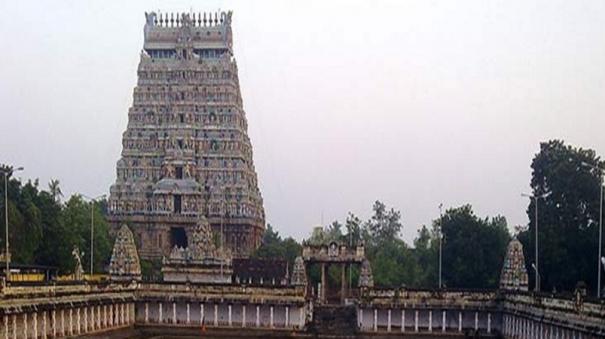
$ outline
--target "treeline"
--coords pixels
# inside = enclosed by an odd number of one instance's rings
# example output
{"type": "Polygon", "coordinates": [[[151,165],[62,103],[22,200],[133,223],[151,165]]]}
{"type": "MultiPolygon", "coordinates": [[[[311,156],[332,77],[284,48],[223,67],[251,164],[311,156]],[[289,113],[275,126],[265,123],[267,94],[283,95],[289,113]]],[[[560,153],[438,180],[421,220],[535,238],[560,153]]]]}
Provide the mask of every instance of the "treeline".
{"type": "MultiPolygon", "coordinates": [[[[36,264],[56,267],[60,274],[72,273],[76,262],[71,254],[75,246],[83,253],[82,262],[85,271],[89,272],[90,262],[90,243],[91,209],[94,214],[94,266],[95,272],[105,271],[111,252],[111,245],[108,233],[108,225],[105,219],[106,201],[100,201],[94,204],[86,200],[80,195],[73,195],[65,202],[61,201],[62,194],[57,180],[53,180],[45,191],[40,186],[38,180],[23,183],[9,175],[8,192],[9,239],[11,258],[13,263],[26,264],[36,264]]],[[[0,252],[4,253],[5,243],[5,218],[4,181],[0,186],[0,197],[2,228],[0,237],[1,247],[0,252]]],[[[10,167],[2,166],[2,171],[11,171],[10,167]]]]}
{"type": "MultiPolygon", "coordinates": [[[[328,243],[334,241],[355,246],[363,243],[372,266],[375,284],[384,287],[408,287],[429,288],[438,286],[439,242],[439,225],[443,227],[443,236],[442,278],[445,286],[468,288],[492,288],[497,286],[502,263],[510,235],[504,218],[499,216],[491,219],[481,219],[474,214],[470,205],[449,209],[429,227],[423,226],[419,231],[411,247],[400,236],[403,227],[400,211],[390,209],[382,202],[376,201],[373,206],[373,214],[370,219],[363,221],[351,212],[343,222],[336,221],[324,228],[316,228],[305,242],[312,244],[328,243]]],[[[292,263],[296,255],[300,255],[302,245],[291,238],[282,239],[269,224],[261,246],[255,254],[261,257],[269,257],[280,256],[292,263]]],[[[338,272],[329,272],[332,280],[338,280],[338,272]]],[[[356,282],[358,273],[355,269],[352,280],[356,282]]],[[[314,279],[318,272],[311,272],[311,278],[314,279]]]]}
{"type": "MultiPolygon", "coordinates": [[[[481,218],[475,215],[471,206],[467,205],[448,209],[428,226],[421,226],[412,245],[407,244],[400,236],[403,225],[400,211],[388,207],[378,200],[374,205],[372,218],[363,221],[351,212],[344,221],[335,221],[326,227],[314,230],[306,241],[313,243],[328,242],[334,239],[342,243],[355,245],[360,242],[365,243],[367,257],[371,261],[376,285],[380,286],[437,287],[439,279],[439,236],[442,229],[442,282],[444,287],[461,288],[492,288],[497,287],[507,245],[511,238],[506,219],[501,216],[481,218]]],[[[600,170],[591,166],[605,168],[605,164],[593,151],[571,146],[558,139],[542,143],[532,162],[531,194],[535,196],[544,196],[538,200],[539,277],[542,291],[565,292],[573,291],[579,281],[585,282],[591,294],[597,292],[597,269],[605,269],[598,266],[600,184],[602,179],[600,170]]],[[[535,199],[528,202],[527,213],[530,225],[515,227],[515,233],[523,244],[530,287],[533,291],[536,272],[531,266],[535,261],[535,199]]],[[[257,256],[280,255],[292,262],[294,254],[302,246],[291,238],[282,239],[274,229],[268,226],[262,245],[257,252],[257,256]]],[[[339,272],[329,272],[332,278],[337,279],[339,272]]],[[[317,272],[311,271],[311,278],[316,281],[317,272]]]]}

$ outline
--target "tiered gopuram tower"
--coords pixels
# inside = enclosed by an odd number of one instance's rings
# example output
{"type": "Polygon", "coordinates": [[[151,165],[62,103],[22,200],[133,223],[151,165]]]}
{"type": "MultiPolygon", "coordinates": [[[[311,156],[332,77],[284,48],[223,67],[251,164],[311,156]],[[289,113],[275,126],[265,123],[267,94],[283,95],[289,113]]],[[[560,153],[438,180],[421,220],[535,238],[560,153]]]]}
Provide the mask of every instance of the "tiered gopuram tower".
{"type": "Polygon", "coordinates": [[[159,14],[147,12],[144,30],[144,44],[138,68],[138,81],[133,93],[133,103],[128,113],[128,124],[123,136],[123,150],[117,165],[117,180],[110,190],[110,221],[115,232],[124,222],[132,228],[141,258],[156,258],[169,254],[173,246],[186,247],[200,216],[207,218],[219,243],[222,228],[224,236],[224,244],[236,257],[246,256],[259,245],[264,227],[264,211],[253,162],[251,143],[247,134],[247,125],[232,46],[231,12],[192,14],[159,14]]]}

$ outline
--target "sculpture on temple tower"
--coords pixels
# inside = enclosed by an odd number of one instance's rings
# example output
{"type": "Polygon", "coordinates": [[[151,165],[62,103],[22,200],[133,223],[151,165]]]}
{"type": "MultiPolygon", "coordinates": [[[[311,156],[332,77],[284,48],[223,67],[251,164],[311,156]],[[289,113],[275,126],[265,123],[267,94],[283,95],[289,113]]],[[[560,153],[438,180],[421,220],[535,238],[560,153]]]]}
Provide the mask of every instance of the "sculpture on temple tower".
{"type": "Polygon", "coordinates": [[[127,225],[123,224],[117,234],[110,261],[109,268],[110,279],[114,281],[124,281],[141,280],[141,267],[133,235],[127,225]]]}
{"type": "Polygon", "coordinates": [[[264,210],[252,156],[252,146],[247,133],[248,124],[242,102],[237,69],[232,46],[231,11],[212,15],[214,20],[207,21],[185,13],[169,17],[151,12],[145,13],[144,42],[137,73],[138,79],[128,117],[127,129],[123,134],[121,159],[117,162],[116,182],[111,186],[109,201],[109,220],[114,234],[127,221],[138,241],[140,257],[144,259],[158,259],[169,255],[174,247],[186,248],[199,217],[206,217],[214,235],[224,230],[225,246],[237,257],[246,257],[259,246],[264,229],[264,210]]]}
{"type": "Polygon", "coordinates": [[[523,291],[528,291],[528,274],[525,265],[523,250],[523,246],[519,240],[515,237],[508,245],[506,254],[500,278],[500,289],[506,290],[523,291]]]}

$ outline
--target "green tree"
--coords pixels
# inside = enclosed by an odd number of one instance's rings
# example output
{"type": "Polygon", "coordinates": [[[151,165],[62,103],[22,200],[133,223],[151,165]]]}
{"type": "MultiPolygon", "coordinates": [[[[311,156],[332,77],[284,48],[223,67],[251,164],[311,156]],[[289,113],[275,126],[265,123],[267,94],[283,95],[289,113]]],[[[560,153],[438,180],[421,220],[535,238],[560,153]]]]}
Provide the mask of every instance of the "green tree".
{"type": "Polygon", "coordinates": [[[507,246],[510,238],[505,218],[500,216],[490,219],[480,219],[474,214],[470,205],[466,205],[456,208],[448,209],[444,215],[435,222],[440,225],[443,233],[442,256],[443,269],[442,278],[445,285],[449,287],[466,288],[492,288],[497,287],[499,276],[507,246]]]}
{"type": "Polygon", "coordinates": [[[53,179],[52,178],[48,185],[49,187],[49,191],[51,195],[55,201],[59,202],[61,197],[63,196],[63,194],[60,188],[60,184],[59,180],[53,179]]]}
{"type": "Polygon", "coordinates": [[[418,234],[414,241],[414,257],[419,267],[418,274],[416,280],[419,285],[425,287],[437,287],[438,283],[438,255],[439,248],[438,239],[435,231],[431,231],[424,225],[418,230],[418,234]]]}
{"type": "MultiPolygon", "coordinates": [[[[593,150],[578,148],[568,145],[558,139],[540,143],[540,151],[534,157],[531,165],[532,171],[531,188],[535,196],[548,195],[538,201],[538,216],[539,266],[542,290],[560,290],[573,291],[578,281],[585,281],[591,291],[596,292],[597,263],[600,184],[601,178],[599,172],[582,164],[587,163],[603,167],[605,165],[593,150]]],[[[526,261],[530,275],[530,285],[533,289],[535,271],[530,266],[535,260],[535,200],[531,198],[527,211],[530,222],[527,230],[518,235],[524,246],[526,261]]]]}
{"type": "Polygon", "coordinates": [[[300,244],[294,239],[290,237],[282,239],[278,231],[274,230],[272,226],[268,224],[263,235],[261,246],[254,252],[252,256],[258,258],[277,259],[277,258],[286,260],[291,268],[293,265],[295,258],[301,254],[302,248],[300,244]]]}
{"type": "Polygon", "coordinates": [[[360,218],[353,214],[349,213],[345,222],[345,227],[347,231],[345,238],[346,243],[352,246],[356,246],[362,243],[362,222],[360,218]]]}
{"type": "Polygon", "coordinates": [[[373,210],[374,214],[371,217],[364,225],[363,231],[366,242],[370,247],[374,246],[398,239],[400,231],[403,227],[401,223],[401,213],[393,209],[388,210],[385,204],[379,201],[376,201],[373,206],[373,210]]]}

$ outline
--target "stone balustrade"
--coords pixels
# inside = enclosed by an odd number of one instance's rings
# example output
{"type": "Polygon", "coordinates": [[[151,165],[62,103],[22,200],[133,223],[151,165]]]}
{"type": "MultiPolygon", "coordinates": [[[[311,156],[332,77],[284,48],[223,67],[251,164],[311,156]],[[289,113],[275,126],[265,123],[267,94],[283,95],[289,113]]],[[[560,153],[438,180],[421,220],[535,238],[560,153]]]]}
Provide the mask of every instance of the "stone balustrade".
{"type": "Polygon", "coordinates": [[[4,288],[0,305],[0,338],[8,339],[27,338],[41,338],[71,336],[76,336],[113,330],[132,326],[135,321],[135,295],[136,285],[114,285],[100,284],[58,285],[17,286],[8,286],[4,288]]]}
{"type": "MultiPolygon", "coordinates": [[[[183,330],[190,334],[202,327],[224,331],[246,329],[252,331],[304,331],[313,317],[313,305],[304,295],[304,286],[261,286],[226,284],[154,283],[140,283],[59,284],[32,286],[9,286],[3,289],[0,301],[0,339],[35,338],[78,336],[128,328],[159,333],[166,331],[183,330]]],[[[392,334],[461,336],[478,333],[483,336],[511,338],[599,338],[605,337],[605,301],[574,299],[532,294],[525,292],[388,289],[362,289],[358,302],[354,304],[359,332],[367,334],[392,334]]]]}

